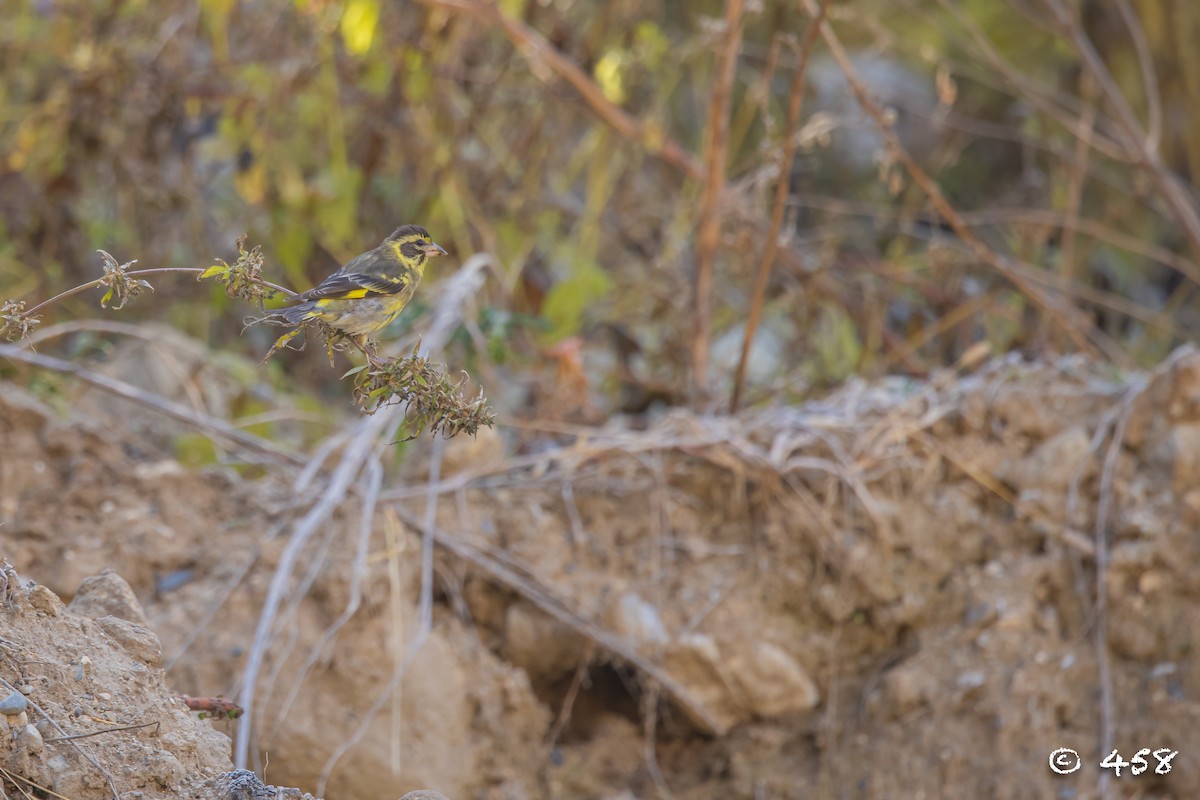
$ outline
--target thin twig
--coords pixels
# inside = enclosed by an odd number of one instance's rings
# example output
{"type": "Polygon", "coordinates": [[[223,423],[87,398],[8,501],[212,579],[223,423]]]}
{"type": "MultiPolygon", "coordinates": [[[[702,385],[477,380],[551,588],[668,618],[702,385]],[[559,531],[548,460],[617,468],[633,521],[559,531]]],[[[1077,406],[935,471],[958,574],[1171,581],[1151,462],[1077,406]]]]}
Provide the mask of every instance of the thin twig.
{"type": "Polygon", "coordinates": [[[577,697],[587,675],[595,654],[596,647],[595,642],[589,639],[585,644],[584,650],[577,665],[575,673],[564,697],[554,723],[551,727],[546,738],[548,749],[553,751],[561,734],[570,718],[577,697]]]}
{"type": "MultiPolygon", "coordinates": [[[[255,549],[245,560],[219,590],[202,617],[193,621],[184,639],[177,645],[173,654],[164,660],[163,672],[170,673],[175,664],[186,654],[193,643],[212,621],[258,560],[261,554],[255,549]]],[[[269,539],[277,532],[277,530],[268,531],[264,538],[269,539]]]]}
{"type": "Polygon", "coordinates": [[[593,79],[586,72],[538,33],[520,21],[507,15],[494,4],[469,0],[418,0],[421,4],[472,15],[489,24],[497,25],[530,63],[544,66],[571,85],[596,115],[625,139],[639,143],[657,158],[678,169],[693,180],[699,180],[705,173],[691,156],[677,141],[666,136],[657,128],[652,130],[606,98],[593,79]]]}
{"type": "Polygon", "coordinates": [[[1084,67],[1091,72],[1103,96],[1116,115],[1116,121],[1125,134],[1128,146],[1138,161],[1150,174],[1163,198],[1175,213],[1177,220],[1183,228],[1193,252],[1200,258],[1200,211],[1179,180],[1163,162],[1152,138],[1146,133],[1113,77],[1073,12],[1059,0],[1044,0],[1068,38],[1075,46],[1084,67]]]}
{"type": "MultiPolygon", "coordinates": [[[[1107,624],[1107,574],[1109,562],[1109,542],[1116,461],[1123,449],[1126,428],[1134,405],[1133,401],[1145,387],[1140,385],[1131,389],[1124,400],[1122,412],[1117,416],[1101,472],[1095,529],[1096,617],[1094,629],[1094,646],[1097,660],[1100,689],[1100,752],[1111,753],[1114,727],[1113,687],[1108,647],[1107,624]]],[[[1099,786],[1101,799],[1109,796],[1109,773],[1102,769],[1099,786]]]]}
{"type": "MultiPolygon", "coordinates": [[[[557,620],[567,625],[609,652],[634,666],[665,689],[677,703],[687,709],[704,728],[717,735],[723,735],[729,727],[710,712],[704,702],[662,668],[648,660],[638,652],[636,645],[582,617],[552,591],[530,578],[520,574],[493,555],[457,536],[439,528],[432,528],[431,532],[437,545],[480,569],[557,620]]],[[[401,506],[393,506],[396,513],[412,527],[421,528],[421,521],[401,506]]]]}
{"type": "MultiPolygon", "coordinates": [[[[968,34],[986,63],[1004,79],[1004,84],[1018,90],[1020,99],[1029,103],[1068,130],[1072,130],[1077,126],[1067,106],[1073,109],[1079,99],[1058,92],[1052,87],[1045,86],[1023,72],[1003,56],[984,31],[965,10],[957,0],[937,0],[938,4],[953,16],[968,34]]],[[[1128,162],[1130,158],[1120,143],[1098,132],[1091,142],[1097,151],[1119,162],[1128,162]]]]}
{"type": "MultiPolygon", "coordinates": [[[[318,778],[317,795],[323,797],[333,769],[342,758],[361,741],[368,731],[375,718],[400,687],[405,676],[414,659],[428,641],[432,633],[433,619],[433,558],[434,550],[433,521],[436,517],[437,494],[431,490],[426,497],[425,520],[427,524],[423,529],[423,542],[421,566],[421,584],[417,628],[405,646],[403,657],[396,665],[388,685],[378,693],[371,705],[363,712],[358,726],[349,736],[342,740],[327,759],[318,778]]],[[[438,437],[433,440],[428,485],[432,486],[438,483],[445,439],[438,437]]]]}
{"type": "Polygon", "coordinates": [[[739,407],[744,385],[748,360],[760,320],[768,279],[776,254],[791,184],[793,162],[796,148],[795,133],[799,120],[806,83],[807,64],[819,33],[819,26],[827,11],[829,0],[820,0],[818,17],[810,23],[805,33],[790,87],[787,116],[782,138],[783,147],[770,223],[753,289],[749,314],[744,333],[741,352],[735,375],[733,391],[730,402],[730,413],[736,413],[739,407]]]}
{"type": "Polygon", "coordinates": [[[366,564],[377,502],[382,485],[383,473],[380,453],[376,453],[374,458],[368,460],[363,470],[365,479],[362,483],[365,487],[360,511],[359,534],[352,569],[347,603],[338,618],[325,628],[319,640],[309,648],[308,654],[292,683],[292,687],[276,714],[276,727],[283,723],[292,705],[301,692],[304,682],[310,671],[322,656],[341,630],[362,605],[362,582],[366,572],[366,564]]]}
{"type": "Polygon", "coordinates": [[[640,702],[643,721],[643,756],[647,770],[661,798],[667,800],[673,796],[658,763],[656,751],[658,714],[660,687],[652,681],[648,681],[643,690],[640,702]]]}
{"type": "Polygon", "coordinates": [[[1147,106],[1147,125],[1146,140],[1148,148],[1152,151],[1157,151],[1160,145],[1162,132],[1162,107],[1160,93],[1160,85],[1154,64],[1154,60],[1140,20],[1128,0],[1116,0],[1117,6],[1129,32],[1139,64],[1147,106]]]}
{"type": "Polygon", "coordinates": [[[199,412],[144,391],[133,385],[92,371],[69,361],[28,351],[15,344],[0,344],[0,357],[69,375],[111,394],[129,400],[216,435],[273,461],[295,466],[303,464],[299,457],[266,440],[240,430],[227,422],[199,412]]]}
{"type": "MultiPolygon", "coordinates": [[[[980,261],[987,264],[1012,283],[1022,294],[1044,310],[1081,350],[1095,353],[1098,345],[1080,330],[1081,324],[1070,318],[1078,315],[1078,310],[1056,301],[1039,286],[1015,269],[1011,260],[990,248],[976,235],[946,198],[939,185],[918,163],[903,145],[888,114],[871,94],[836,33],[826,20],[819,24],[822,35],[846,78],[860,106],[872,120],[890,152],[904,167],[906,171],[958,237],[980,261]]],[[[814,20],[819,12],[815,0],[798,0],[814,20]]],[[[1119,351],[1107,354],[1118,359],[1123,356],[1119,351]]],[[[1090,332],[1095,337],[1094,325],[1090,332]]]]}
{"type": "Polygon", "coordinates": [[[1076,163],[1068,168],[1068,191],[1065,210],[1066,218],[1063,228],[1060,261],[1060,273],[1069,280],[1074,278],[1077,270],[1076,246],[1082,205],[1082,199],[1087,176],[1086,163],[1090,154],[1096,119],[1096,104],[1094,100],[1094,84],[1087,72],[1080,77],[1080,95],[1086,103],[1074,133],[1076,145],[1076,163]]]}
{"type": "Polygon", "coordinates": [[[17,790],[21,792],[28,800],[36,800],[25,789],[18,785],[18,781],[26,784],[59,800],[71,800],[71,799],[48,788],[44,787],[29,779],[0,767],[0,774],[9,779],[17,790]]]}
{"type": "Polygon", "coordinates": [[[160,721],[150,722],[116,727],[112,727],[92,732],[59,737],[50,738],[43,740],[47,743],[61,742],[75,740],[116,732],[131,730],[136,730],[153,726],[162,726],[160,721]]]}
{"type": "Polygon", "coordinates": [[[243,674],[243,684],[237,703],[245,710],[238,720],[235,764],[238,769],[245,769],[248,761],[251,730],[255,712],[254,704],[259,675],[269,646],[276,617],[287,590],[287,586],[305,545],[324,524],[344,498],[367,458],[376,446],[379,433],[393,421],[394,414],[386,410],[360,420],[355,427],[355,434],[347,446],[342,458],[318,500],[296,526],[281,556],[267,593],[243,674]]]}
{"type": "Polygon", "coordinates": [[[743,0],[726,0],[724,18],[724,36],[719,48],[717,70],[709,105],[705,144],[705,175],[697,217],[696,256],[697,263],[693,294],[693,327],[691,349],[691,382],[696,398],[703,398],[707,391],[708,367],[711,331],[713,271],[721,233],[720,209],[725,187],[729,125],[729,108],[742,32],[743,0]]]}
{"type": "MultiPolygon", "coordinates": [[[[103,285],[108,276],[106,276],[65,291],[42,302],[22,314],[26,316],[31,316],[40,310],[61,300],[92,288],[97,288],[103,285]]],[[[129,271],[124,274],[129,277],[167,273],[203,273],[206,268],[190,267],[168,267],[166,268],[153,268],[129,271]]],[[[256,278],[253,282],[286,295],[295,295],[293,291],[267,281],[256,278]]]]}

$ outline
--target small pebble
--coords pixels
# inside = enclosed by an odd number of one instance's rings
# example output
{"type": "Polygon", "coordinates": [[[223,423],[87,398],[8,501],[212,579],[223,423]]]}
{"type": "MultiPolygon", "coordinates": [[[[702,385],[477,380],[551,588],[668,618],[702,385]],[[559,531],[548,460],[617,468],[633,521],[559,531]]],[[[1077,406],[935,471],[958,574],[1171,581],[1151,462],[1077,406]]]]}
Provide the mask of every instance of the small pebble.
{"type": "Polygon", "coordinates": [[[112,696],[109,692],[100,692],[97,696],[99,700],[106,701],[111,700],[112,696]]]}
{"type": "Polygon", "coordinates": [[[24,712],[28,706],[28,700],[21,692],[14,691],[2,700],[0,700],[0,714],[8,716],[15,716],[24,712]]]}
{"type": "Polygon", "coordinates": [[[14,744],[18,750],[23,750],[30,753],[39,753],[43,751],[44,747],[44,741],[42,735],[34,725],[26,724],[17,733],[14,744]]]}

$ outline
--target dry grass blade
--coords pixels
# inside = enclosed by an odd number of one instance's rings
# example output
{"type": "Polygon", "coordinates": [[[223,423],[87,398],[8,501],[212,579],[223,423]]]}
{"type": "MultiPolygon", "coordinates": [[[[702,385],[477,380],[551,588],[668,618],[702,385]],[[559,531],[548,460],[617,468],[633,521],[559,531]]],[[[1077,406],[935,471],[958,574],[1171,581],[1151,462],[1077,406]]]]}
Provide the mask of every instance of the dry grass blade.
{"type": "Polygon", "coordinates": [[[730,120],[729,109],[742,34],[743,0],[726,0],[724,18],[724,36],[719,49],[717,73],[710,101],[706,134],[705,157],[705,175],[697,217],[696,259],[697,267],[693,291],[693,327],[691,347],[691,381],[697,398],[703,397],[707,391],[709,352],[710,348],[713,276],[720,235],[720,207],[725,188],[728,141],[730,120]]]}
{"type": "Polygon", "coordinates": [[[749,356],[759,323],[769,276],[776,254],[792,178],[793,162],[796,148],[795,133],[799,120],[806,84],[807,64],[819,33],[819,26],[826,14],[829,0],[821,0],[818,17],[810,22],[805,34],[789,91],[788,110],[781,141],[783,146],[769,226],[752,293],[749,316],[747,320],[730,403],[730,413],[736,413],[739,407],[744,386],[749,356]]]}
{"type": "Polygon", "coordinates": [[[19,346],[0,344],[0,357],[69,375],[113,395],[124,398],[215,435],[275,463],[297,466],[303,464],[299,458],[266,440],[240,430],[226,422],[144,391],[128,383],[94,372],[74,363],[53,357],[31,352],[19,346]]]}

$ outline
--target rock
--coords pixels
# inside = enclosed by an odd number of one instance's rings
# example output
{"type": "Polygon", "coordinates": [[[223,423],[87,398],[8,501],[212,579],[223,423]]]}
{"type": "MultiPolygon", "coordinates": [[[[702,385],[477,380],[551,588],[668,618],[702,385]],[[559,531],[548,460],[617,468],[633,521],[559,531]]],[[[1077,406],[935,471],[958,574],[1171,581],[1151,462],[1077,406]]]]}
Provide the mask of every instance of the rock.
{"type": "Polygon", "coordinates": [[[1081,481],[1087,478],[1090,471],[1094,471],[1095,465],[1085,465],[1091,456],[1089,435],[1083,427],[1076,425],[1068,428],[1041,443],[1021,464],[1013,477],[1022,490],[1061,492],[1078,476],[1081,481]]]}
{"type": "Polygon", "coordinates": [[[24,712],[28,706],[28,699],[21,693],[15,690],[2,700],[0,700],[0,715],[11,716],[15,716],[24,712]]]}
{"type": "Polygon", "coordinates": [[[629,592],[622,595],[610,609],[607,621],[609,627],[613,632],[634,642],[639,646],[649,644],[663,644],[669,639],[668,635],[657,608],[634,593],[629,592]]]}
{"type": "Polygon", "coordinates": [[[50,589],[39,584],[30,591],[28,597],[30,604],[35,610],[55,618],[65,607],[61,599],[50,589]]]}
{"type": "Polygon", "coordinates": [[[96,620],[97,625],[135,658],[152,667],[162,666],[162,647],[158,636],[148,628],[109,614],[96,620]]]}
{"type": "Polygon", "coordinates": [[[150,625],[139,602],[128,583],[112,569],[105,569],[101,574],[85,579],[81,584],[67,610],[75,614],[96,619],[107,616],[112,616],[135,624],[143,628],[149,629],[150,625]]]}
{"type": "Polygon", "coordinates": [[[1200,424],[1191,423],[1177,425],[1168,433],[1167,441],[1171,459],[1171,473],[1172,487],[1177,494],[1182,495],[1197,486],[1200,481],[1200,424]]]}
{"type": "Polygon", "coordinates": [[[40,754],[44,748],[44,741],[42,736],[37,727],[31,724],[27,724],[17,731],[13,744],[15,749],[33,754],[40,754]]]}
{"type": "Polygon", "coordinates": [[[668,646],[663,662],[664,669],[677,681],[699,702],[703,704],[712,717],[718,729],[714,731],[707,721],[689,713],[689,718],[700,730],[720,735],[745,718],[730,693],[731,679],[726,672],[720,648],[712,637],[702,634],[690,634],[677,639],[668,646]]]}
{"type": "Polygon", "coordinates": [[[813,708],[819,701],[818,689],[803,667],[789,654],[775,645],[765,642],[757,642],[747,651],[737,653],[730,658],[729,667],[735,681],[752,712],[759,717],[768,718],[813,708]]]}
{"type": "Polygon", "coordinates": [[[505,650],[510,661],[526,670],[531,677],[551,680],[573,672],[583,657],[584,639],[569,628],[528,603],[518,601],[509,607],[505,616],[505,650]]]}

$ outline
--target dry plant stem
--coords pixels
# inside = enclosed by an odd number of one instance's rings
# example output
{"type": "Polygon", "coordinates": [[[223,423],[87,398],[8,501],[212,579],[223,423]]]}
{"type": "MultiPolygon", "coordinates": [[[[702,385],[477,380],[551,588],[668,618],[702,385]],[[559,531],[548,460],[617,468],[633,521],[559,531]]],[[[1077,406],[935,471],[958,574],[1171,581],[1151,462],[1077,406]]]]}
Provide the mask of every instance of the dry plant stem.
{"type": "Polygon", "coordinates": [[[53,357],[27,351],[18,345],[0,344],[0,357],[69,375],[113,395],[127,399],[225,439],[232,443],[262,456],[274,463],[282,463],[292,466],[300,466],[303,462],[295,455],[279,448],[270,442],[240,430],[226,422],[193,410],[142,390],[132,385],[86,369],[74,363],[53,357]]]}
{"type": "Polygon", "coordinates": [[[1061,262],[1060,272],[1066,279],[1074,279],[1076,272],[1076,249],[1078,228],[1081,212],[1083,191],[1086,183],[1087,170],[1086,165],[1091,149],[1090,145],[1094,132],[1096,116],[1096,104],[1094,100],[1094,83],[1085,72],[1081,77],[1080,94],[1086,104],[1074,132],[1076,147],[1076,163],[1069,168],[1069,182],[1065,213],[1066,218],[1062,233],[1061,262]]]}
{"type": "Polygon", "coordinates": [[[343,610],[336,620],[325,629],[317,643],[310,648],[308,655],[300,669],[292,687],[276,715],[276,729],[282,723],[301,690],[304,680],[342,628],[359,609],[362,598],[362,580],[365,573],[373,520],[378,498],[382,487],[383,473],[381,453],[377,452],[367,462],[364,469],[365,476],[363,498],[360,514],[359,535],[351,575],[348,600],[343,610]]]}
{"type": "MultiPolygon", "coordinates": [[[[42,302],[25,312],[23,316],[30,316],[43,309],[61,300],[92,288],[97,288],[103,285],[104,278],[100,278],[65,291],[42,302]]],[[[202,273],[205,268],[187,267],[166,267],[127,271],[125,274],[130,277],[167,273],[202,273]]],[[[256,283],[288,296],[296,294],[290,290],[266,281],[257,280],[256,283]]]]}
{"type": "MultiPolygon", "coordinates": [[[[1077,126],[1072,117],[1072,109],[1078,98],[1062,95],[1052,88],[1042,85],[1007,60],[992,43],[986,34],[964,10],[959,0],[937,0],[940,6],[954,17],[968,34],[984,59],[1003,79],[1003,86],[1014,88],[1019,91],[1019,98],[1054,120],[1066,130],[1072,130],[1077,126]]],[[[1092,144],[1097,151],[1118,162],[1126,163],[1130,161],[1130,156],[1120,143],[1097,132],[1092,144]]]]}
{"type": "Polygon", "coordinates": [[[594,658],[596,648],[595,641],[587,640],[570,685],[563,699],[557,716],[546,738],[548,751],[553,751],[565,726],[569,720],[580,689],[581,689],[594,658]]]}
{"type": "MultiPolygon", "coordinates": [[[[256,550],[245,559],[243,563],[225,583],[201,618],[197,619],[189,629],[186,637],[179,644],[174,653],[164,659],[163,670],[168,673],[188,651],[203,631],[205,631],[232,594],[240,585],[262,554],[256,550]]],[[[268,538],[276,534],[281,526],[274,526],[268,534],[268,538]]]]}
{"type": "MultiPolygon", "coordinates": [[[[1114,477],[1117,458],[1122,451],[1127,425],[1134,400],[1144,387],[1140,386],[1130,391],[1113,428],[1112,436],[1102,467],[1095,531],[1096,617],[1094,628],[1094,646],[1096,654],[1101,695],[1100,700],[1100,751],[1105,754],[1112,751],[1114,719],[1113,691],[1107,633],[1107,573],[1109,561],[1109,540],[1114,477]]],[[[1102,799],[1109,796],[1109,773],[1102,770],[1099,786],[1102,799]]]]}
{"type": "Polygon", "coordinates": [[[43,739],[47,743],[70,741],[122,731],[136,730],[153,726],[162,726],[160,721],[147,722],[147,723],[127,725],[107,728],[100,730],[86,733],[43,739]]]}
{"type": "Polygon", "coordinates": [[[1116,121],[1126,135],[1127,144],[1138,163],[1149,172],[1163,198],[1173,210],[1178,221],[1183,227],[1194,255],[1200,259],[1200,212],[1180,181],[1162,161],[1157,148],[1157,137],[1149,135],[1144,131],[1135,114],[1073,12],[1059,0],[1043,0],[1077,50],[1083,65],[1092,75],[1102,95],[1116,115],[1116,121]]]}
{"type": "MultiPolygon", "coordinates": [[[[568,626],[607,651],[634,666],[650,679],[655,681],[681,706],[687,709],[703,726],[716,735],[722,735],[728,730],[707,708],[703,702],[664,670],[646,659],[631,642],[604,629],[573,611],[564,600],[532,579],[507,566],[497,557],[466,541],[463,537],[451,534],[439,528],[428,528],[423,531],[432,536],[436,544],[478,568],[506,587],[528,600],[547,614],[568,626]]],[[[421,521],[403,507],[393,506],[396,513],[408,524],[414,527],[421,527],[421,521]]]]}
{"type": "Polygon", "coordinates": [[[660,688],[650,680],[643,691],[640,705],[643,719],[643,756],[647,770],[651,776],[660,797],[664,800],[670,800],[672,793],[658,763],[656,752],[658,710],[660,694],[660,688]]]}
{"type": "Polygon", "coordinates": [[[698,213],[696,249],[697,264],[693,295],[693,328],[691,348],[692,371],[692,387],[697,399],[703,398],[707,391],[709,354],[711,333],[712,293],[714,265],[720,241],[720,207],[725,185],[729,123],[729,108],[742,32],[743,0],[726,0],[724,18],[724,36],[719,49],[717,71],[709,106],[705,145],[705,174],[698,213]]]}
{"type": "MultiPolygon", "coordinates": [[[[945,197],[936,181],[926,173],[904,147],[885,111],[870,93],[836,34],[826,20],[819,24],[821,33],[848,82],[859,105],[872,120],[885,142],[888,149],[903,165],[910,178],[919,186],[939,213],[976,258],[990,266],[1007,279],[1026,297],[1044,310],[1052,321],[1061,328],[1082,351],[1092,353],[1097,352],[1097,346],[1070,316],[1076,311],[1071,307],[1064,308],[1032,281],[1013,268],[1011,261],[987,246],[966,223],[945,197]]],[[[814,20],[820,11],[814,0],[798,0],[814,20]]],[[[1120,357],[1116,352],[1107,355],[1120,357]]]]}
{"type": "MultiPolygon", "coordinates": [[[[62,800],[72,800],[72,799],[44,787],[29,779],[11,772],[0,767],[0,776],[8,779],[19,792],[28,800],[34,800],[34,797],[19,784],[23,783],[40,792],[45,792],[48,796],[62,800]]],[[[3,790],[0,786],[0,796],[4,800],[8,800],[6,794],[3,794],[3,790]]]]}
{"type": "Polygon", "coordinates": [[[597,116],[625,139],[639,143],[658,158],[681,171],[693,180],[699,180],[704,173],[701,168],[682,146],[659,131],[651,131],[643,124],[606,98],[601,90],[587,73],[546,40],[542,35],[523,23],[506,15],[495,4],[476,0],[417,0],[425,5],[473,15],[490,24],[498,25],[527,61],[545,66],[572,86],[597,116]]]}
{"type": "Polygon", "coordinates": [[[248,759],[252,722],[256,711],[254,703],[258,679],[271,638],[275,619],[286,594],[288,583],[305,545],[333,513],[350,489],[370,452],[376,447],[378,436],[395,414],[384,411],[359,421],[340,462],[331,476],[325,490],[305,516],[298,522],[280,559],[267,593],[243,674],[243,684],[237,703],[245,710],[238,720],[235,767],[245,770],[248,759]]]}
{"type": "Polygon", "coordinates": [[[1147,105],[1147,124],[1146,143],[1150,150],[1157,151],[1161,145],[1162,125],[1162,105],[1158,78],[1149,45],[1141,22],[1128,0],[1114,0],[1128,29],[1138,59],[1147,105]]]}
{"type": "Polygon", "coordinates": [[[444,444],[444,440],[439,437],[433,440],[427,495],[422,538],[421,581],[417,628],[405,646],[403,659],[396,666],[390,681],[363,714],[359,726],[334,750],[325,763],[318,779],[317,796],[324,796],[328,781],[333,769],[341,758],[362,740],[377,715],[391,699],[399,688],[413,660],[427,642],[432,632],[433,618],[433,586],[434,522],[436,518],[437,500],[438,494],[431,489],[439,482],[444,444]]]}
{"type": "Polygon", "coordinates": [[[790,189],[791,176],[796,145],[794,133],[798,124],[806,84],[805,80],[808,61],[819,32],[819,24],[825,17],[829,0],[821,0],[817,19],[810,22],[804,37],[790,87],[787,116],[782,138],[783,149],[769,227],[752,293],[749,316],[747,320],[730,403],[730,413],[737,413],[744,387],[747,364],[760,319],[771,268],[774,262],[790,189]]]}

